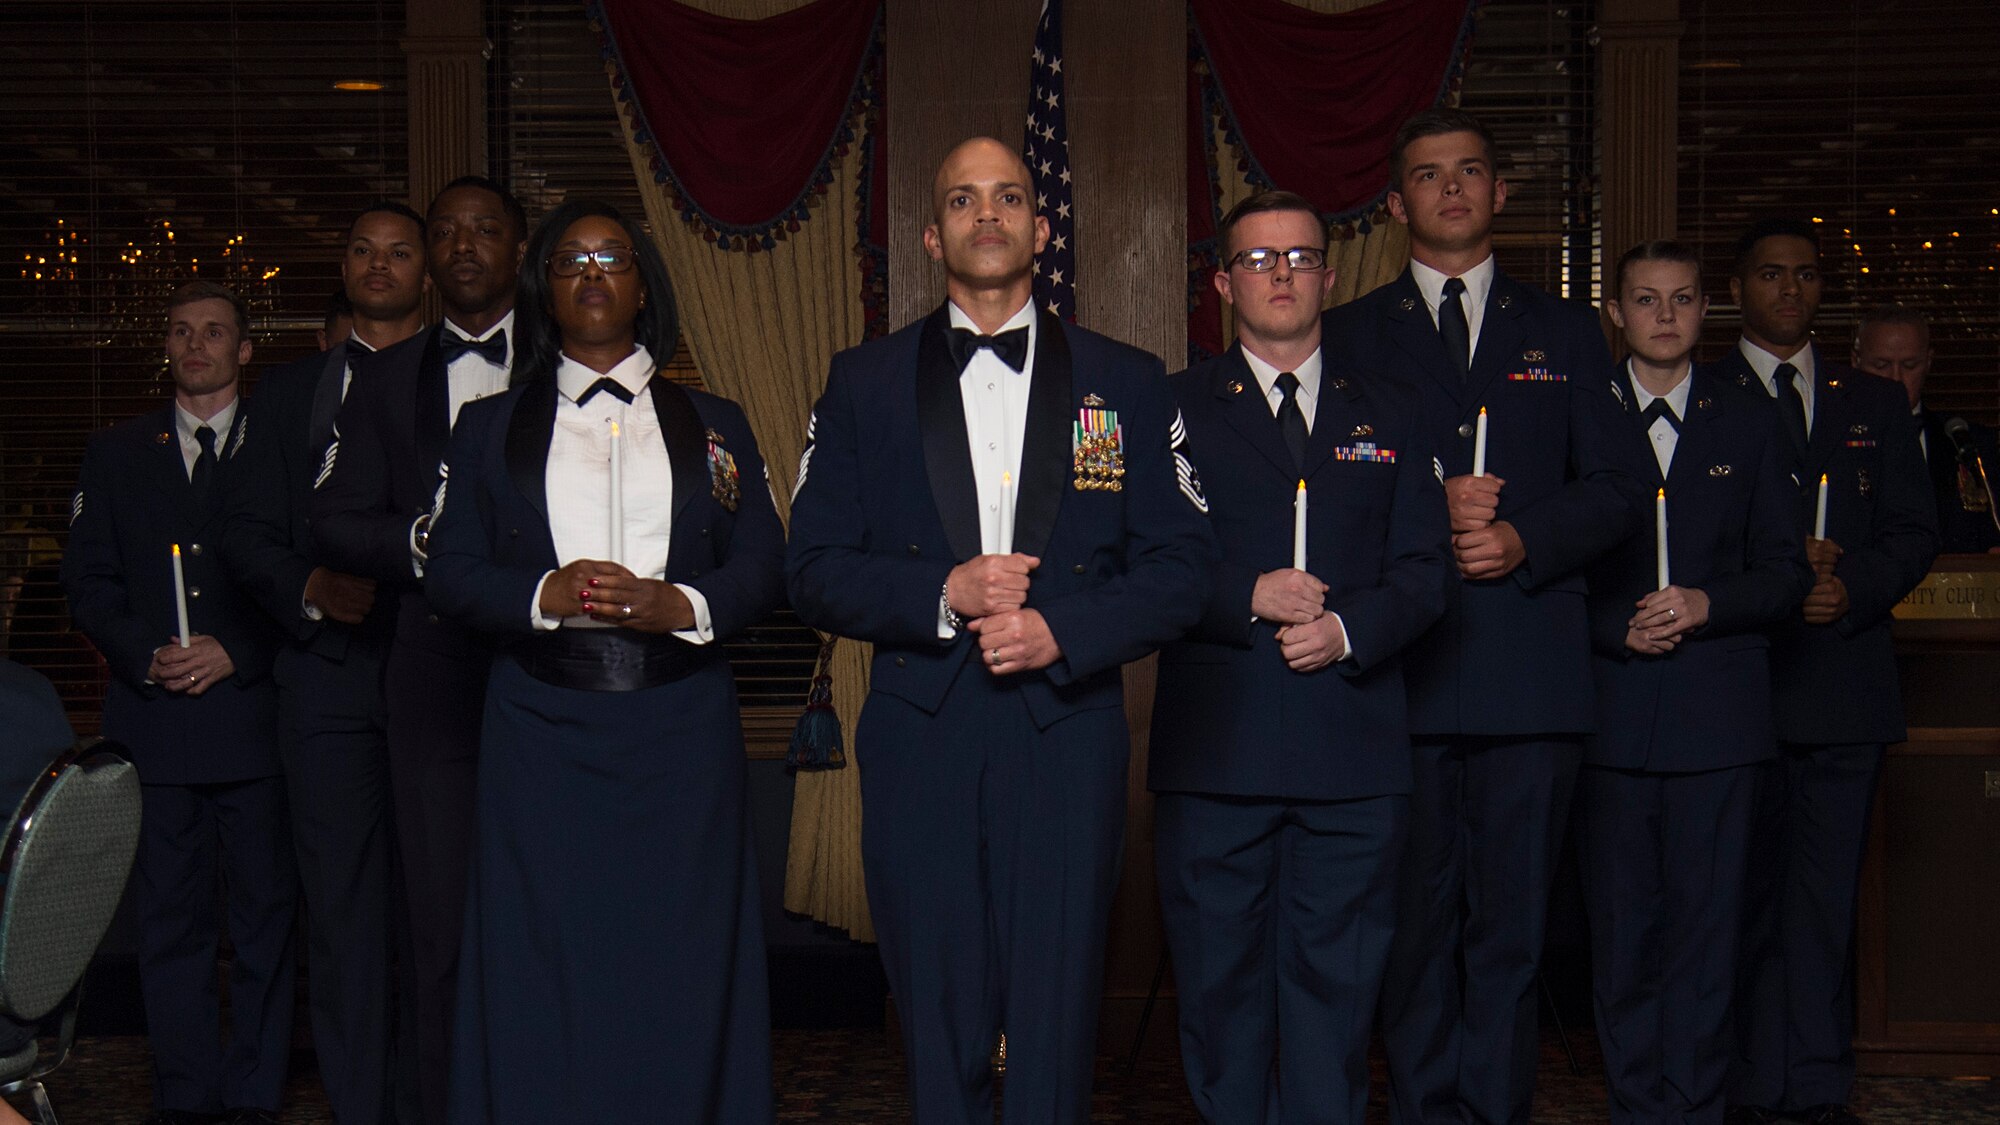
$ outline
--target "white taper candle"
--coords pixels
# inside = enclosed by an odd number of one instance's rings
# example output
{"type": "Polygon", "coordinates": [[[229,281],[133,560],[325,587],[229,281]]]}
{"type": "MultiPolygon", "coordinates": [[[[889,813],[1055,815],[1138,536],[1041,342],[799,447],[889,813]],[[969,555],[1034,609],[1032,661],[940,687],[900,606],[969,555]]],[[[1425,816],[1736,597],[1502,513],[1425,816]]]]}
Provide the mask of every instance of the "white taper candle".
{"type": "Polygon", "coordinates": [[[1667,502],[1663,486],[1657,492],[1655,516],[1657,589],[1665,589],[1670,583],[1667,502]]]}
{"type": "Polygon", "coordinates": [[[1486,474],[1486,461],[1488,437],[1488,417],[1486,408],[1481,406],[1475,425],[1475,442],[1472,475],[1483,478],[1486,474]]]}
{"type": "Polygon", "coordinates": [[[171,555],[176,604],[179,646],[184,649],[190,647],[191,642],[187,590],[180,546],[176,542],[172,547],[171,555]]]}
{"type": "Polygon", "coordinates": [[[608,561],[622,564],[624,555],[624,514],[622,480],[622,464],[620,427],[615,419],[610,422],[609,495],[608,561]]]}
{"type": "Polygon", "coordinates": [[[1822,540],[1826,538],[1826,530],[1829,484],[1827,475],[1823,473],[1819,481],[1816,504],[1813,537],[1822,540]]]}
{"type": "Polygon", "coordinates": [[[1307,571],[1308,562],[1307,557],[1308,494],[1305,481],[1301,479],[1298,483],[1294,504],[1294,533],[1293,568],[1300,571],[1307,571]]]}
{"type": "Polygon", "coordinates": [[[1014,525],[1015,491],[1013,479],[1010,472],[1003,472],[999,501],[997,545],[998,554],[1011,554],[1014,549],[1014,525]]]}

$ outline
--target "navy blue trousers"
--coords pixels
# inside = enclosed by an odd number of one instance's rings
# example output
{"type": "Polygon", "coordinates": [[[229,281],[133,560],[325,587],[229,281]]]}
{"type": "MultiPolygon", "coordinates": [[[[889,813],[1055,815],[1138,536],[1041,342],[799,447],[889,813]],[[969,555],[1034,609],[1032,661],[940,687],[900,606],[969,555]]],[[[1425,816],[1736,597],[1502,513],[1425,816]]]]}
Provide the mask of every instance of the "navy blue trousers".
{"type": "Polygon", "coordinates": [[[390,648],[387,682],[389,774],[393,790],[410,955],[400,978],[408,992],[423,1120],[442,1123],[446,1117],[457,978],[475,826],[477,762],[490,657],[455,658],[399,643],[390,648]]]}
{"type": "Polygon", "coordinates": [[[992,1125],[991,1053],[1003,1028],[1010,1052],[1003,1115],[1009,1125],[1081,1125],[1088,1121],[1108,911],[1120,867],[1129,745],[1122,708],[1081,711],[1038,731],[1016,689],[975,667],[966,667],[935,716],[881,691],[870,695],[855,736],[864,805],[863,848],[867,890],[887,977],[900,1015],[916,1125],[992,1125]]]}
{"type": "Polygon", "coordinates": [[[1761,780],[1752,835],[1738,994],[1737,1055],[1729,1079],[1729,1103],[1791,1111],[1848,1100],[1854,1078],[1852,957],[1858,885],[1872,803],[1885,748],[1881,744],[1815,745],[1781,743],[1779,761],[1767,768],[1761,780]]]}
{"type": "Polygon", "coordinates": [[[1427,737],[1414,741],[1410,836],[1399,875],[1397,928],[1382,988],[1380,1020],[1391,1083],[1391,1119],[1401,1125],[1438,1122],[1519,1125],[1528,1121],[1539,1054],[1537,976],[1546,930],[1547,905],[1581,752],[1581,738],[1427,737]]]}
{"type": "Polygon", "coordinates": [[[287,823],[283,781],[277,778],[201,785],[143,785],[142,827],[132,883],[139,920],[141,990],[154,1062],[155,1102],[161,1108],[208,1114],[234,1108],[279,1109],[290,1053],[296,969],[293,941],[297,886],[287,823]],[[229,1035],[223,1040],[216,957],[225,920],[217,915],[217,872],[226,888],[226,924],[235,954],[231,970],[229,1035]]]}
{"type": "Polygon", "coordinates": [[[396,1017],[393,1008],[393,824],[383,688],[383,644],[355,636],[340,662],[294,647],[281,652],[273,675],[279,686],[279,739],[301,889],[307,909],[308,1004],[318,1068],[334,1113],[343,1124],[386,1125],[396,1119],[392,1098],[396,1017]]]}
{"type": "Polygon", "coordinates": [[[1406,795],[1335,801],[1298,801],[1161,793],[1155,801],[1156,872],[1165,930],[1175,969],[1183,1066],[1197,1110],[1209,1125],[1343,1125],[1363,1120],[1369,1087],[1368,1044],[1396,915],[1395,876],[1409,818],[1406,795]]]}
{"type": "Polygon", "coordinates": [[[1592,942],[1595,1020],[1604,1055],[1611,1120],[1620,1124],[1722,1122],[1732,1033],[1730,1022],[1747,847],[1758,766],[1749,765],[1695,773],[1661,773],[1584,766],[1578,804],[1579,849],[1592,942]]]}

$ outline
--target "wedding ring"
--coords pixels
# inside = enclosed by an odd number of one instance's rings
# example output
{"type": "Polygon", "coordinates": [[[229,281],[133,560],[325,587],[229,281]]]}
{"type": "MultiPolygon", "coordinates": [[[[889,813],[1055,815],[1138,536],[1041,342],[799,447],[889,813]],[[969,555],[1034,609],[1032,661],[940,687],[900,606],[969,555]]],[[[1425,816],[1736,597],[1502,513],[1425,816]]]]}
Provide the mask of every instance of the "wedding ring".
{"type": "Polygon", "coordinates": [[[625,604],[622,608],[622,615],[629,618],[632,613],[632,606],[629,604],[625,604]]]}
{"type": "Polygon", "coordinates": [[[998,650],[990,650],[988,654],[989,658],[989,664],[997,666],[1000,661],[998,650]]]}
{"type": "Polygon", "coordinates": [[[1668,614],[1670,619],[1673,619],[1677,616],[1675,608],[1669,607],[1668,614]]]}

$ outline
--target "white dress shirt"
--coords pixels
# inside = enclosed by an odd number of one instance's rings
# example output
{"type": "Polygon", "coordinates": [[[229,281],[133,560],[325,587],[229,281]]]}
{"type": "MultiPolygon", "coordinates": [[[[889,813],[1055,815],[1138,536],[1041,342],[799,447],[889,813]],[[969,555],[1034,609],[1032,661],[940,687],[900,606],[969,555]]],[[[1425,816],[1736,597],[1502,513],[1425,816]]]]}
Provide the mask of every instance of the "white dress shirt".
{"type": "MultiPolygon", "coordinates": [[[[1468,369],[1477,353],[1485,309],[1496,271],[1495,260],[1490,254],[1485,260],[1460,276],[1466,287],[1460,298],[1468,329],[1468,353],[1466,360],[1468,369]]],[[[1438,321],[1444,286],[1449,276],[1412,258],[1410,263],[1413,279],[1417,285],[1435,326],[1438,321]]]]}
{"type": "MultiPolygon", "coordinates": [[[[346,394],[350,388],[353,375],[353,368],[351,358],[344,363],[341,388],[341,396],[343,403],[346,394]]],[[[347,342],[351,342],[354,347],[366,352],[372,353],[380,350],[366,342],[357,335],[350,335],[347,342]]]]}
{"type": "MultiPolygon", "coordinates": [[[[1002,476],[1011,475],[1019,492],[1020,461],[1037,341],[1036,319],[1032,298],[999,329],[1000,333],[1023,327],[1028,328],[1028,346],[1022,371],[1015,372],[990,349],[977,350],[960,375],[959,382],[981,518],[981,552],[1000,553],[1013,547],[999,543],[1002,476]]],[[[948,305],[951,327],[980,331],[972,319],[954,304],[948,305]]]]}
{"type": "MultiPolygon", "coordinates": [[[[1321,349],[1317,349],[1292,372],[1299,382],[1296,396],[1309,435],[1314,425],[1323,364],[1321,349]]],[[[1243,351],[1244,358],[1263,393],[1272,414],[1276,417],[1283,404],[1283,393],[1276,385],[1279,369],[1254,354],[1246,347],[1243,351]]]]}
{"type": "Polygon", "coordinates": [[[229,438],[241,398],[232,398],[230,402],[205,421],[191,414],[177,402],[175,406],[176,433],[185,468],[191,481],[195,463],[201,452],[196,430],[205,425],[214,431],[214,451],[218,464],[228,452],[225,445],[229,438]]]}
{"type": "Polygon", "coordinates": [[[1801,378],[1794,381],[1800,390],[1804,406],[1807,434],[1810,435],[1815,415],[1815,388],[1816,374],[1813,350],[1809,341],[1790,357],[1784,360],[1745,339],[1739,338],[1738,348],[1760,380],[1765,390],[1775,399],[1779,395],[1774,372],[1779,364],[1789,362],[1800,372],[1801,378]]]}
{"type": "Polygon", "coordinates": [[[496,366],[474,352],[463,352],[447,366],[448,387],[451,425],[455,425],[460,410],[466,402],[489,396],[509,388],[511,365],[517,355],[514,328],[514,314],[511,310],[483,334],[475,336],[465,332],[447,319],[443,330],[476,343],[487,341],[497,332],[506,332],[506,361],[496,366]]]}
{"type": "MultiPolygon", "coordinates": [[[[1665,396],[1656,396],[1647,391],[1631,371],[1631,361],[1629,356],[1625,364],[1636,396],[1637,407],[1642,411],[1657,399],[1664,398],[1676,417],[1685,422],[1691,383],[1691,367],[1665,396]]],[[[1679,435],[1678,429],[1662,417],[1654,420],[1647,431],[1658,466],[1663,477],[1669,474],[1679,435]]]]}
{"type": "MultiPolygon", "coordinates": [[[[558,400],[545,471],[550,529],[559,567],[583,558],[619,562],[641,578],[665,579],[671,535],[673,473],[649,387],[657,366],[643,345],[604,376],[564,355],[557,370],[558,400]],[[622,478],[624,558],[610,559],[610,424],[619,423],[622,478]],[[580,406],[577,401],[599,378],[608,377],[635,394],[630,405],[603,391],[580,406]]],[[[582,614],[561,619],[545,616],[540,609],[542,586],[555,574],[551,569],[536,586],[529,608],[535,629],[616,627],[582,614]]],[[[705,595],[690,586],[676,583],[694,608],[695,628],[673,633],[689,643],[707,643],[715,639],[705,595]]]]}
{"type": "MultiPolygon", "coordinates": [[[[1002,553],[999,538],[1003,475],[1012,476],[1018,498],[1020,482],[1020,461],[1037,346],[1038,327],[1032,298],[993,334],[1026,327],[1028,344],[1022,371],[1015,372],[990,349],[978,349],[960,374],[959,382],[980,517],[982,554],[1002,553]]],[[[954,303],[946,303],[951,327],[980,331],[973,319],[954,303]]],[[[940,640],[950,640],[957,634],[946,618],[941,599],[937,627],[940,640]]]]}

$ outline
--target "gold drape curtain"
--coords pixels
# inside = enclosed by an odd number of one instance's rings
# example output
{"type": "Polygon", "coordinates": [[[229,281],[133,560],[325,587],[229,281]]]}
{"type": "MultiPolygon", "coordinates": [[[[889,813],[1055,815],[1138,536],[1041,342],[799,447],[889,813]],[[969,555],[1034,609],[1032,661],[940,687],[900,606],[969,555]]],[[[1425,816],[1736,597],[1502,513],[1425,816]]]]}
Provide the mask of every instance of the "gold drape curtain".
{"type": "MultiPolygon", "coordinates": [[[[855,250],[859,237],[856,204],[866,123],[860,114],[852,122],[857,138],[833,167],[834,181],[807,221],[769,251],[722,251],[683,219],[649,169],[650,153],[634,140],[631,120],[619,102],[619,115],[648,219],[673,278],[682,334],[707,388],[743,405],[767,464],[779,515],[788,521],[792,487],[812,406],[822,391],[832,355],[864,339],[863,281],[855,250]]],[[[847,750],[846,769],[797,772],[783,906],[869,941],[875,940],[862,880],[860,844],[861,810],[853,726],[867,689],[869,646],[844,638],[836,648],[832,666],[833,696],[847,750]]],[[[733,18],[762,19],[797,6],[801,0],[687,0],[694,7],[733,18]]]]}

